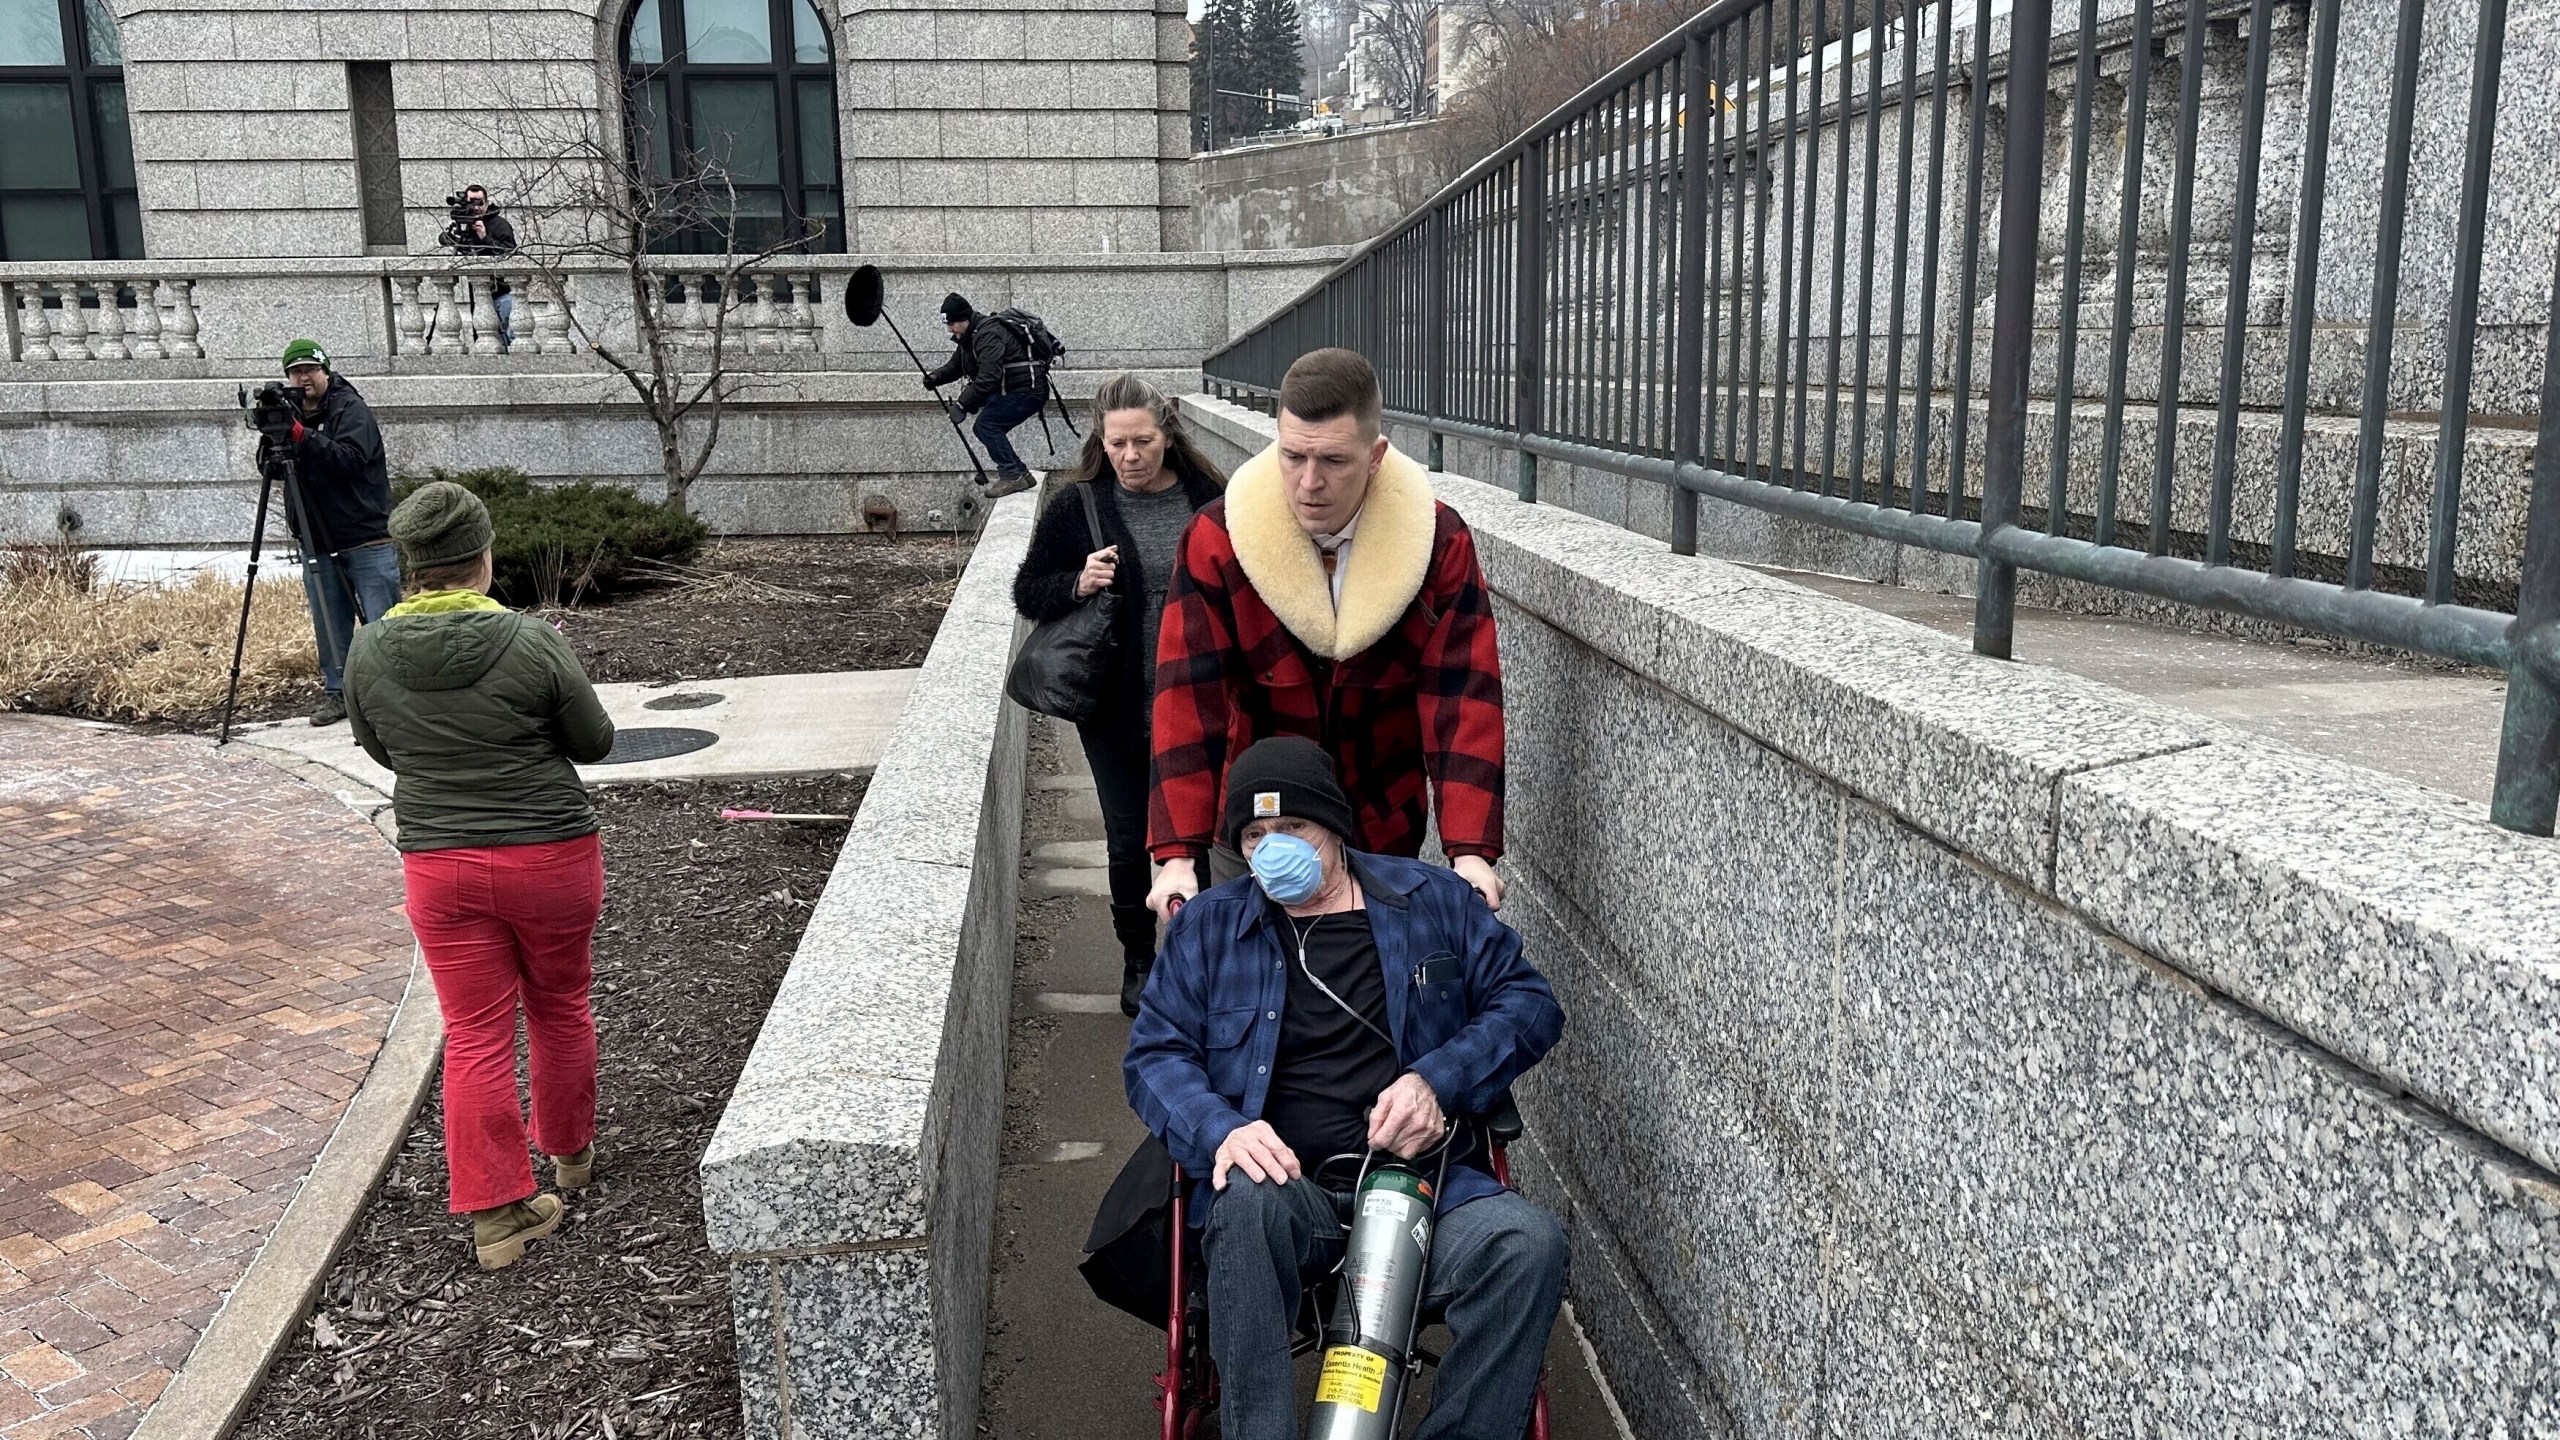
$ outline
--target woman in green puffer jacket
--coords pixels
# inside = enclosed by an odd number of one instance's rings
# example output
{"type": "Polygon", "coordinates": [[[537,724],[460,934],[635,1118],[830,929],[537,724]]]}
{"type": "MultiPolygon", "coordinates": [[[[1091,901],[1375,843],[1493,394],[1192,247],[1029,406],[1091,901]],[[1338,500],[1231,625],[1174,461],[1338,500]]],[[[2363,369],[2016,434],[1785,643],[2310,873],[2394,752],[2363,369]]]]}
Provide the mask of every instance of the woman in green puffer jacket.
{"type": "Polygon", "coordinates": [[[431,482],[396,507],[389,521],[406,576],[406,599],[357,633],[346,662],[345,697],[355,739],[398,778],[393,803],[403,855],[408,917],[432,975],[446,1030],[442,1093],[452,1212],[472,1215],[476,1255],[484,1269],[502,1268],[559,1226],[565,1206],[557,1195],[536,1193],[515,1081],[514,1038],[520,1008],[529,1040],[533,1138],[551,1159],[558,1188],[579,1189],[592,1179],[597,1047],[590,1001],[591,941],[603,902],[604,876],[596,816],[573,765],[603,759],[615,731],[569,646],[551,626],[492,601],[491,520],[480,500],[459,484],[431,482]]]}

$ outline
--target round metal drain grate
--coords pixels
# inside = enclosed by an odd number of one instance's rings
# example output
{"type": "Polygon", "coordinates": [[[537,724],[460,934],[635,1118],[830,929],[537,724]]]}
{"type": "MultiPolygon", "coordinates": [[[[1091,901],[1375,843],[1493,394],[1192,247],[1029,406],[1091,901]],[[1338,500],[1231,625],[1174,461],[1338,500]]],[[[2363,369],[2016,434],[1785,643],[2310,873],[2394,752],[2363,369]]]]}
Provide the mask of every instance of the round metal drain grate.
{"type": "Polygon", "coordinates": [[[597,764],[609,765],[635,763],[677,756],[706,748],[716,743],[719,738],[713,731],[682,727],[638,727],[618,730],[609,754],[597,764]]]}
{"type": "Polygon", "coordinates": [[[720,703],[727,698],[722,694],[707,692],[682,692],[665,695],[645,702],[641,708],[652,711],[677,711],[703,708],[720,703]]]}

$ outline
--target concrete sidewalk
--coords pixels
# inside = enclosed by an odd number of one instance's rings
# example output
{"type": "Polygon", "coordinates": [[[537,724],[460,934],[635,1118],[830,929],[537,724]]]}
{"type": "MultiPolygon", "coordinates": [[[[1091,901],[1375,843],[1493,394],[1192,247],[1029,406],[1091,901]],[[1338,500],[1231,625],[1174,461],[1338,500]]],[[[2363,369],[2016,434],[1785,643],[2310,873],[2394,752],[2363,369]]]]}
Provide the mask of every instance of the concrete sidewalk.
{"type": "MultiPolygon", "coordinates": [[[[875,767],[914,685],[916,670],[908,669],[745,677],[595,687],[618,730],[677,728],[709,732],[718,738],[708,746],[660,758],[580,767],[581,777],[591,784],[754,776],[763,777],[867,771],[875,767]]],[[[394,777],[362,751],[345,723],[316,728],[299,718],[234,730],[235,741],[311,760],[385,795],[393,792],[394,777]]]]}
{"type": "MultiPolygon", "coordinates": [[[[1116,1003],[1121,964],[1108,917],[1100,817],[1088,768],[1071,728],[1037,717],[1024,836],[1029,865],[1018,943],[1011,1060],[981,1433],[1007,1440],[1068,1440],[1153,1434],[1155,1389],[1150,1378],[1162,1363],[1163,1333],[1094,1299],[1076,1269],[1088,1228],[1106,1188],[1145,1133],[1125,1102],[1120,1068],[1129,1028],[1116,1003]]],[[[1549,1389],[1558,1440],[1612,1440],[1625,1433],[1599,1383],[1568,1312],[1551,1339],[1549,1389]]],[[[1315,1360],[1301,1360],[1301,1403],[1312,1401],[1315,1360]]],[[[1408,1432],[1427,1407],[1428,1380],[1406,1410],[1408,1432]]]]}
{"type": "MultiPolygon", "coordinates": [[[[2302,749],[2421,783],[2486,806],[2494,774],[2506,689],[2503,678],[2491,672],[2356,656],[2318,642],[2295,643],[2205,635],[2140,621],[2019,606],[2015,622],[2016,658],[2090,678],[2302,749]]],[[[1970,636],[1974,610],[1972,599],[1796,570],[1755,567],[1802,586],[1957,636],[1970,636]]]]}

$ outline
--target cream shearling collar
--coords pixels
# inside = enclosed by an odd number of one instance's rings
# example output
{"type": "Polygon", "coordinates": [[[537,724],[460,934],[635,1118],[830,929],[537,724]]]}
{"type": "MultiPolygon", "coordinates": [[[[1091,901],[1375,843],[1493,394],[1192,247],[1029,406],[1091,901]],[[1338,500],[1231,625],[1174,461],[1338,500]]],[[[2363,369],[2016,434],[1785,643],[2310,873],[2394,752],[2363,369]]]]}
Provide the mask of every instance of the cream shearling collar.
{"type": "Polygon", "coordinates": [[[1427,577],[1436,526],[1436,501],[1422,466],[1390,445],[1357,516],[1357,543],[1345,552],[1341,604],[1336,608],[1314,544],[1291,512],[1275,448],[1268,448],[1237,471],[1226,492],[1226,522],[1238,561],[1261,598],[1299,641],[1321,657],[1338,661],[1359,654],[1385,636],[1402,618],[1427,577]]]}

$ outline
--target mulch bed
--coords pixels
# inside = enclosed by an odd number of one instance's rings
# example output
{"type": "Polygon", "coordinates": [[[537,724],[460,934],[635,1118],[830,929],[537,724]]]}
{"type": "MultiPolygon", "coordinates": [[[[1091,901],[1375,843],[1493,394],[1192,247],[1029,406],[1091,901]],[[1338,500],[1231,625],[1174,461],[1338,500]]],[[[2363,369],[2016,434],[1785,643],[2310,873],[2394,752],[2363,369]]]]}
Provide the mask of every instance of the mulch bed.
{"type": "Polygon", "coordinates": [[[865,786],[857,777],[675,783],[601,789],[597,796],[608,865],[608,904],[597,936],[594,998],[601,1040],[597,1182],[572,1201],[569,1223],[512,1268],[482,1273],[468,1249],[468,1220],[447,1214],[440,1103],[433,1097],[417,1119],[379,1195],[325,1285],[317,1310],[275,1365],[239,1434],[257,1440],[320,1436],[391,1440],[610,1440],[670,1436],[719,1440],[741,1432],[726,1268],[705,1247],[696,1167],[845,834],[843,827],[720,823],[722,805],[790,812],[852,813],[865,786]]]}
{"type": "Polygon", "coordinates": [[[721,677],[919,666],[970,553],[970,541],[945,535],[910,536],[894,543],[879,535],[790,539],[740,539],[718,542],[671,580],[623,595],[609,605],[553,613],[595,683],[672,681],[721,677]]]}
{"type": "MultiPolygon", "coordinates": [[[[464,1218],[447,1213],[440,1098],[431,1095],[303,1328],[274,1363],[239,1433],[248,1440],[327,1436],[385,1440],[728,1440],[742,1431],[726,1267],[704,1245],[697,1166],[840,847],[845,827],[720,822],[721,807],[852,814],[866,781],[841,775],[797,780],[681,782],[597,789],[608,874],[607,907],[597,935],[594,997],[601,1045],[597,1182],[572,1200],[568,1224],[507,1271],[477,1270],[464,1218]]],[[[731,541],[612,605],[558,614],[591,677],[601,683],[913,666],[925,655],[969,552],[967,542],[935,537],[731,541]]]]}

